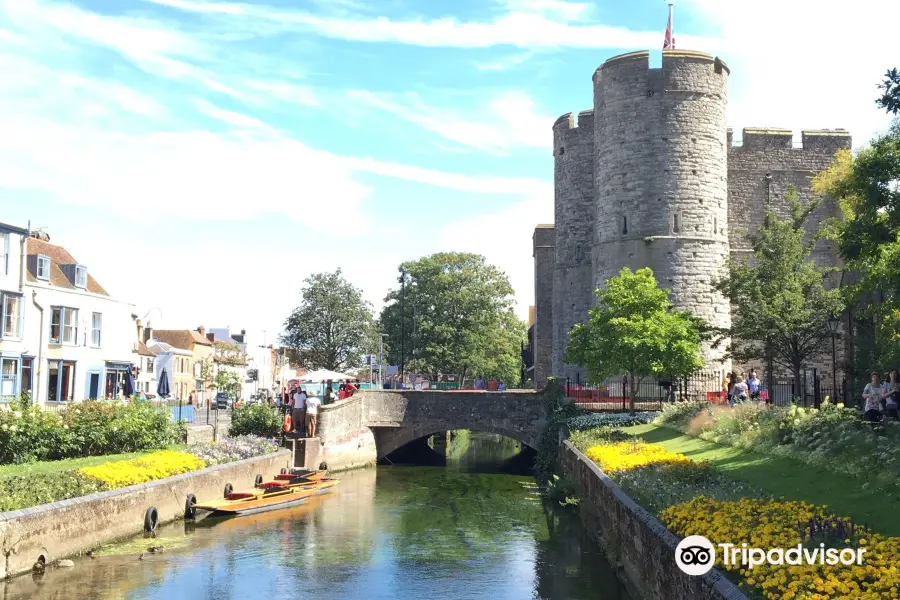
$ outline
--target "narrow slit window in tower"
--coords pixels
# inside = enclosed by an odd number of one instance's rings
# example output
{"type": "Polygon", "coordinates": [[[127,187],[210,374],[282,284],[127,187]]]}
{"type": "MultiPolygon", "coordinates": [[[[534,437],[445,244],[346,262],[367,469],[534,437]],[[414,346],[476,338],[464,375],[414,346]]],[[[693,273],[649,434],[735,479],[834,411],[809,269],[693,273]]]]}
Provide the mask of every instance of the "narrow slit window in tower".
{"type": "Polygon", "coordinates": [[[624,216],[622,218],[622,234],[624,235],[628,233],[627,218],[628,217],[624,216]]]}
{"type": "Polygon", "coordinates": [[[576,261],[580,262],[583,258],[583,251],[581,246],[576,247],[576,261]]]}
{"type": "Polygon", "coordinates": [[[673,217],[673,232],[676,233],[680,233],[680,219],[678,214],[674,214],[673,217]]]}
{"type": "Polygon", "coordinates": [[[717,217],[714,217],[713,222],[713,233],[714,235],[718,233],[718,226],[717,217]]]}

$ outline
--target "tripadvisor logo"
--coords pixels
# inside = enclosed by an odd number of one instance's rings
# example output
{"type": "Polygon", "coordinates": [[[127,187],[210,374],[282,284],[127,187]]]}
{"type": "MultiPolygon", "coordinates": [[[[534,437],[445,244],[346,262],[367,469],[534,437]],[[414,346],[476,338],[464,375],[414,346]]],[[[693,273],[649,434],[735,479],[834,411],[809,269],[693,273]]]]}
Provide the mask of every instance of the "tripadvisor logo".
{"type": "MultiPolygon", "coordinates": [[[[799,544],[788,549],[776,548],[765,550],[758,548],[751,548],[745,543],[739,546],[729,543],[719,543],[718,547],[722,553],[722,561],[726,567],[741,566],[751,569],[762,564],[779,565],[787,564],[792,565],[862,565],[866,548],[826,548],[823,542],[817,547],[809,548],[799,544]]],[[[693,535],[683,539],[675,549],[675,560],[680,570],[688,575],[697,576],[705,574],[713,568],[716,556],[716,548],[705,536],[693,535]]]]}

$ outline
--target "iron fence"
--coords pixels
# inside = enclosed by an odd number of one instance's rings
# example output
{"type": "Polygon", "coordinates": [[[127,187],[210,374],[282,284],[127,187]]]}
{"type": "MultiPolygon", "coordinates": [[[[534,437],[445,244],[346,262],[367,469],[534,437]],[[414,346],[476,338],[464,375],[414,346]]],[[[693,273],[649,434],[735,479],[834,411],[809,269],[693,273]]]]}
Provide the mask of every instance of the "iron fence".
{"type": "MultiPolygon", "coordinates": [[[[649,378],[640,379],[635,385],[635,410],[661,410],[665,403],[684,400],[705,400],[712,403],[728,404],[728,396],[723,387],[723,375],[716,373],[699,373],[687,378],[672,381],[649,378]]],[[[848,392],[849,388],[846,381],[839,382],[835,389],[833,383],[813,374],[803,378],[798,387],[792,379],[761,380],[757,393],[751,394],[751,399],[777,406],[787,406],[793,403],[807,407],[817,407],[827,399],[834,403],[842,402],[849,406],[857,406],[860,401],[848,392]]],[[[599,384],[589,385],[566,381],[566,396],[573,399],[577,407],[586,410],[626,410],[629,404],[629,380],[625,377],[612,377],[599,384]]]]}

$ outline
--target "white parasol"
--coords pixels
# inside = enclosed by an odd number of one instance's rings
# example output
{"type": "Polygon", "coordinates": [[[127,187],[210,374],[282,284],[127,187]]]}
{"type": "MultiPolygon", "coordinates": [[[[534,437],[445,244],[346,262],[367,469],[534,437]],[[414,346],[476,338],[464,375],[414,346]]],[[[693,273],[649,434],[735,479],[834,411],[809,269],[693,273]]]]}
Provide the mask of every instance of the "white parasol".
{"type": "Polygon", "coordinates": [[[328,380],[334,381],[354,379],[352,376],[342,373],[323,369],[310,372],[298,378],[302,382],[313,382],[320,383],[330,381],[328,380]]]}

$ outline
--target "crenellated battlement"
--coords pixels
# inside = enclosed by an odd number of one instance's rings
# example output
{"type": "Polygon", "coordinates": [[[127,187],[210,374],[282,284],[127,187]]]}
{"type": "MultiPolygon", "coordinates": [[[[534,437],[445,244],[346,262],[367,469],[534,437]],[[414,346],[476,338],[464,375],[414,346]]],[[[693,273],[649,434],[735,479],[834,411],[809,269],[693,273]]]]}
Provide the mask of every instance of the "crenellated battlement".
{"type": "MultiPolygon", "coordinates": [[[[648,70],[660,70],[650,67],[650,51],[644,50],[624,54],[612,57],[606,60],[596,71],[594,77],[595,82],[601,76],[603,71],[622,68],[626,69],[641,68],[648,70]]],[[[724,71],[730,75],[730,68],[719,58],[703,52],[688,50],[662,50],[662,70],[676,62],[682,62],[686,60],[690,62],[700,60],[714,65],[717,72],[724,71]]]]}
{"type": "Polygon", "coordinates": [[[791,129],[749,127],[742,130],[742,143],[735,143],[733,139],[733,128],[728,128],[727,133],[728,146],[736,150],[757,151],[779,150],[812,151],[821,151],[834,152],[842,148],[850,148],[852,144],[852,138],[849,132],[843,129],[825,130],[801,130],[801,136],[802,144],[797,147],[794,143],[794,133],[791,129]]]}
{"type": "Polygon", "coordinates": [[[572,129],[576,129],[584,127],[592,127],[593,123],[594,113],[593,109],[577,112],[577,124],[574,112],[567,113],[559,117],[554,123],[552,128],[554,132],[560,132],[572,129]]]}

